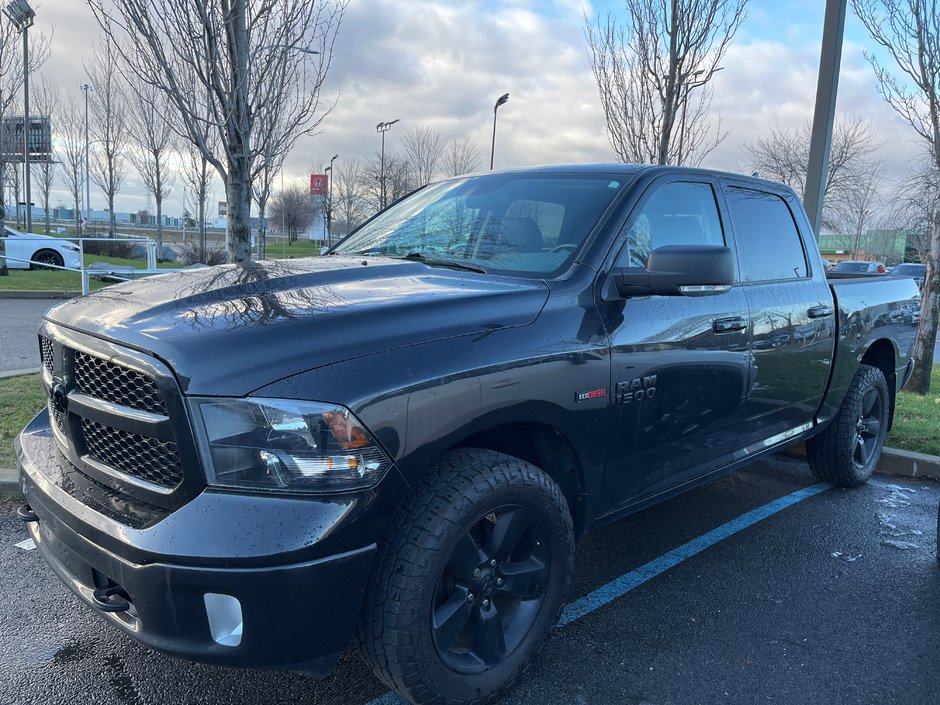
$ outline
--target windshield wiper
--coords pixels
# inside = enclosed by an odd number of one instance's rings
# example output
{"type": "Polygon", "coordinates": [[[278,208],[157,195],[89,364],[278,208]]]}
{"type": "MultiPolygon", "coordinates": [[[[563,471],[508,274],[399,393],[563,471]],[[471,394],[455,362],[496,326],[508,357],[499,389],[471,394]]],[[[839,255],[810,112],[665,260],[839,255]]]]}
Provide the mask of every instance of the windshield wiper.
{"type": "Polygon", "coordinates": [[[454,260],[434,258],[430,258],[419,252],[414,251],[407,254],[400,258],[416,261],[419,261],[430,266],[441,266],[479,273],[486,274],[486,270],[478,266],[467,264],[463,262],[454,260]]]}

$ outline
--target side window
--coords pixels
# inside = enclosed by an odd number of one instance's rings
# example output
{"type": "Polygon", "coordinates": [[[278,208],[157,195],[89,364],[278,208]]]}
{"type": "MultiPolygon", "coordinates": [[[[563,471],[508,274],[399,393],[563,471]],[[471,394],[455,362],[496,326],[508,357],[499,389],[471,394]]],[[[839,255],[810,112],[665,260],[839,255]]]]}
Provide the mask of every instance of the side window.
{"type": "Polygon", "coordinates": [[[772,193],[737,187],[728,187],[727,196],[731,217],[735,230],[735,240],[739,249],[740,266],[743,280],[747,282],[801,278],[808,277],[806,258],[796,224],[789,207],[783,198],[772,193]]]}
{"type": "Polygon", "coordinates": [[[724,238],[713,189],[708,183],[672,182],[659,187],[642,207],[630,226],[625,247],[618,256],[615,267],[645,267],[651,251],[661,246],[694,244],[709,245],[724,245],[724,238]]]}

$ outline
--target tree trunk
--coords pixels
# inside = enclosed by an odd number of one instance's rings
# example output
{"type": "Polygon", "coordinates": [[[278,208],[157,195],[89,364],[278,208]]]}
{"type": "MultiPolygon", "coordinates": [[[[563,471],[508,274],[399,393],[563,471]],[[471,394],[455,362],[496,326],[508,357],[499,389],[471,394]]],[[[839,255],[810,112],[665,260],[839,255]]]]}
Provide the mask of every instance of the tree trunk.
{"type": "Polygon", "coordinates": [[[109,220],[109,237],[114,239],[116,232],[116,222],[114,210],[114,193],[112,192],[108,194],[109,220]]]}
{"type": "Polygon", "coordinates": [[[157,228],[157,251],[158,261],[162,260],[163,244],[163,235],[162,212],[162,198],[158,196],[155,198],[156,202],[157,228]]]}
{"type": "Polygon", "coordinates": [[[45,189],[44,198],[45,224],[45,234],[49,235],[50,229],[49,202],[49,191],[45,189]]]}
{"type": "Polygon", "coordinates": [[[250,181],[246,159],[239,159],[240,164],[231,164],[226,185],[226,194],[228,202],[229,213],[228,218],[227,247],[229,261],[237,263],[250,261],[251,257],[250,248],[250,209],[252,197],[250,181]]]}
{"type": "Polygon", "coordinates": [[[933,228],[929,257],[926,263],[927,269],[923,289],[919,329],[914,350],[914,371],[906,389],[915,393],[925,395],[930,392],[930,384],[934,349],[937,339],[938,317],[940,310],[940,189],[934,205],[933,228]]]}

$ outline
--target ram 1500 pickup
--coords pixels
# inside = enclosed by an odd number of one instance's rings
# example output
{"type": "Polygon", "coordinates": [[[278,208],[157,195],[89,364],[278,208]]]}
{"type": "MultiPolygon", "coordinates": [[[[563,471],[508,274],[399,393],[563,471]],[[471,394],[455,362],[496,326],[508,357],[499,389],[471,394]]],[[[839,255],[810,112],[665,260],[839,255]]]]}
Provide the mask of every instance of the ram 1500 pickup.
{"type": "Polygon", "coordinates": [[[520,169],[451,179],[424,187],[376,215],[321,258],[250,263],[167,274],[108,288],[50,309],[38,333],[47,406],[17,438],[18,462],[25,502],[19,511],[42,556],[74,593],[115,627],[155,649],[213,663],[325,673],[352,640],[384,681],[415,703],[479,704],[507,688],[537,654],[563,607],[578,536],[804,439],[811,470],[824,480],[850,487],[866,482],[879,458],[899,390],[911,373],[912,327],[891,314],[919,297],[912,279],[864,276],[828,280],[806,217],[793,191],[776,183],[724,173],[666,167],[611,165],[520,169]]]}

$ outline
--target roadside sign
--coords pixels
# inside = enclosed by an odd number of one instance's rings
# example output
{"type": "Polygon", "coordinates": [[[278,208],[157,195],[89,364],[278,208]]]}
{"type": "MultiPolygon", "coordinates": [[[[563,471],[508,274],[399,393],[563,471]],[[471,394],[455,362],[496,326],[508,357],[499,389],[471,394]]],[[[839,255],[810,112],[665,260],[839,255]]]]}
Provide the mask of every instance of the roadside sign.
{"type": "Polygon", "coordinates": [[[310,174],[310,195],[317,196],[327,196],[329,186],[328,175],[324,174],[310,174]]]}

